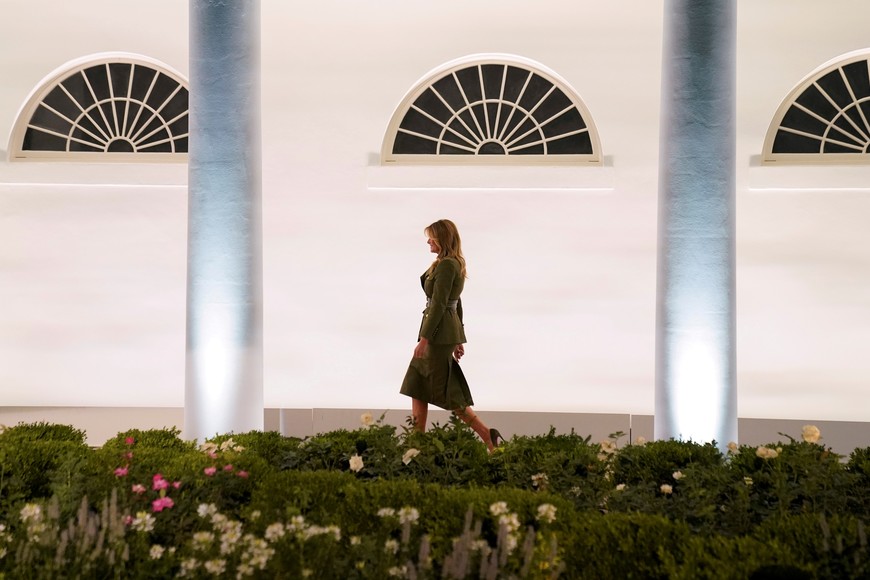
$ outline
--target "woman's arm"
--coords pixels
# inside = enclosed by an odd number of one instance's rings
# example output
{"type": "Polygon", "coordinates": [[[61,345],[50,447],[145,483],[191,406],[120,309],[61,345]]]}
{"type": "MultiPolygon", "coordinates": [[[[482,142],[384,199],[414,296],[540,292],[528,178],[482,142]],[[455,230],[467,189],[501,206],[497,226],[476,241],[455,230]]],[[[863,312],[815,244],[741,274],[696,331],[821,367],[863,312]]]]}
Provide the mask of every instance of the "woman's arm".
{"type": "Polygon", "coordinates": [[[434,282],[433,291],[420,331],[421,340],[425,338],[427,342],[432,340],[435,332],[442,320],[447,309],[447,304],[454,280],[459,273],[458,263],[451,259],[445,259],[438,264],[433,272],[434,282]]]}

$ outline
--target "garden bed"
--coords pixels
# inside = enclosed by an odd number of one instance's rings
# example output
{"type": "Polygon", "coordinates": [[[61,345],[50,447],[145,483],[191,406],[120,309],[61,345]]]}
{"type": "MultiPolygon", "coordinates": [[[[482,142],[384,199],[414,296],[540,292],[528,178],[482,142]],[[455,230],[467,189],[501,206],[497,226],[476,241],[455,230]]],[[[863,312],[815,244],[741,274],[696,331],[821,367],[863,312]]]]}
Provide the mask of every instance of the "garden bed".
{"type": "Polygon", "coordinates": [[[84,433],[69,426],[39,423],[6,428],[0,435],[0,571],[8,578],[390,578],[860,578],[870,574],[864,524],[870,511],[870,448],[856,449],[848,458],[835,455],[819,441],[819,432],[809,426],[796,438],[781,434],[778,442],[759,447],[730,445],[724,454],[713,444],[672,441],[628,442],[620,432],[599,443],[576,434],[513,438],[491,455],[469,429],[457,421],[435,427],[425,434],[384,425],[365,414],[360,429],[335,431],[303,439],[259,432],[220,436],[199,445],[181,440],[177,430],[126,431],[97,449],[86,446],[84,433]]]}

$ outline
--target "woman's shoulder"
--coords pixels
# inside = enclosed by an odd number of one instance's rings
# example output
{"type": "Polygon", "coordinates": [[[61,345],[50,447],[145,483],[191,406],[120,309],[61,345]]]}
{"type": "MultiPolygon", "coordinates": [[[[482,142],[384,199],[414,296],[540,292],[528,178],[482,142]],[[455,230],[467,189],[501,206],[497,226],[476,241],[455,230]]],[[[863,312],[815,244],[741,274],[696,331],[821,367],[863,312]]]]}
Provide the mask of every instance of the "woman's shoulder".
{"type": "Polygon", "coordinates": [[[452,257],[445,257],[438,263],[435,269],[436,271],[441,270],[452,270],[457,271],[461,268],[458,260],[452,257]]]}

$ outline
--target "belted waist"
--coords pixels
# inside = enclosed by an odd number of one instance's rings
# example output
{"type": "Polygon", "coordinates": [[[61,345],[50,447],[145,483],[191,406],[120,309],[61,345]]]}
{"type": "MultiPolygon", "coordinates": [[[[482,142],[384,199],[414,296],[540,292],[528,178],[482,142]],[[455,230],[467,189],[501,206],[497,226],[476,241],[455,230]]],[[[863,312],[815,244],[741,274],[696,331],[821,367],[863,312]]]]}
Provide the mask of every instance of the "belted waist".
{"type": "MultiPolygon", "coordinates": [[[[455,300],[448,300],[447,303],[447,308],[450,310],[456,311],[457,309],[458,304],[459,300],[457,299],[455,300]]],[[[431,299],[427,297],[426,303],[426,307],[429,308],[431,304],[431,299]]]]}

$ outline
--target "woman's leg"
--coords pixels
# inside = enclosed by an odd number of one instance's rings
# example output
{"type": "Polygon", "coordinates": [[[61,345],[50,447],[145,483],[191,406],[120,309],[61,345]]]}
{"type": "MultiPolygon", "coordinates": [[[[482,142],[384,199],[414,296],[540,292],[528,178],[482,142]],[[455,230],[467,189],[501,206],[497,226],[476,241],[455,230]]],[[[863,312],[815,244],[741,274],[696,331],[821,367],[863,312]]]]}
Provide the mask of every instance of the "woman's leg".
{"type": "Polygon", "coordinates": [[[491,438],[490,430],[476,414],[471,407],[465,407],[467,408],[454,410],[453,413],[474,430],[480,437],[486,445],[489,451],[494,450],[494,444],[491,438]]]}
{"type": "Polygon", "coordinates": [[[414,426],[413,424],[414,429],[421,433],[425,432],[428,415],[428,403],[424,401],[412,398],[412,415],[414,426]]]}

